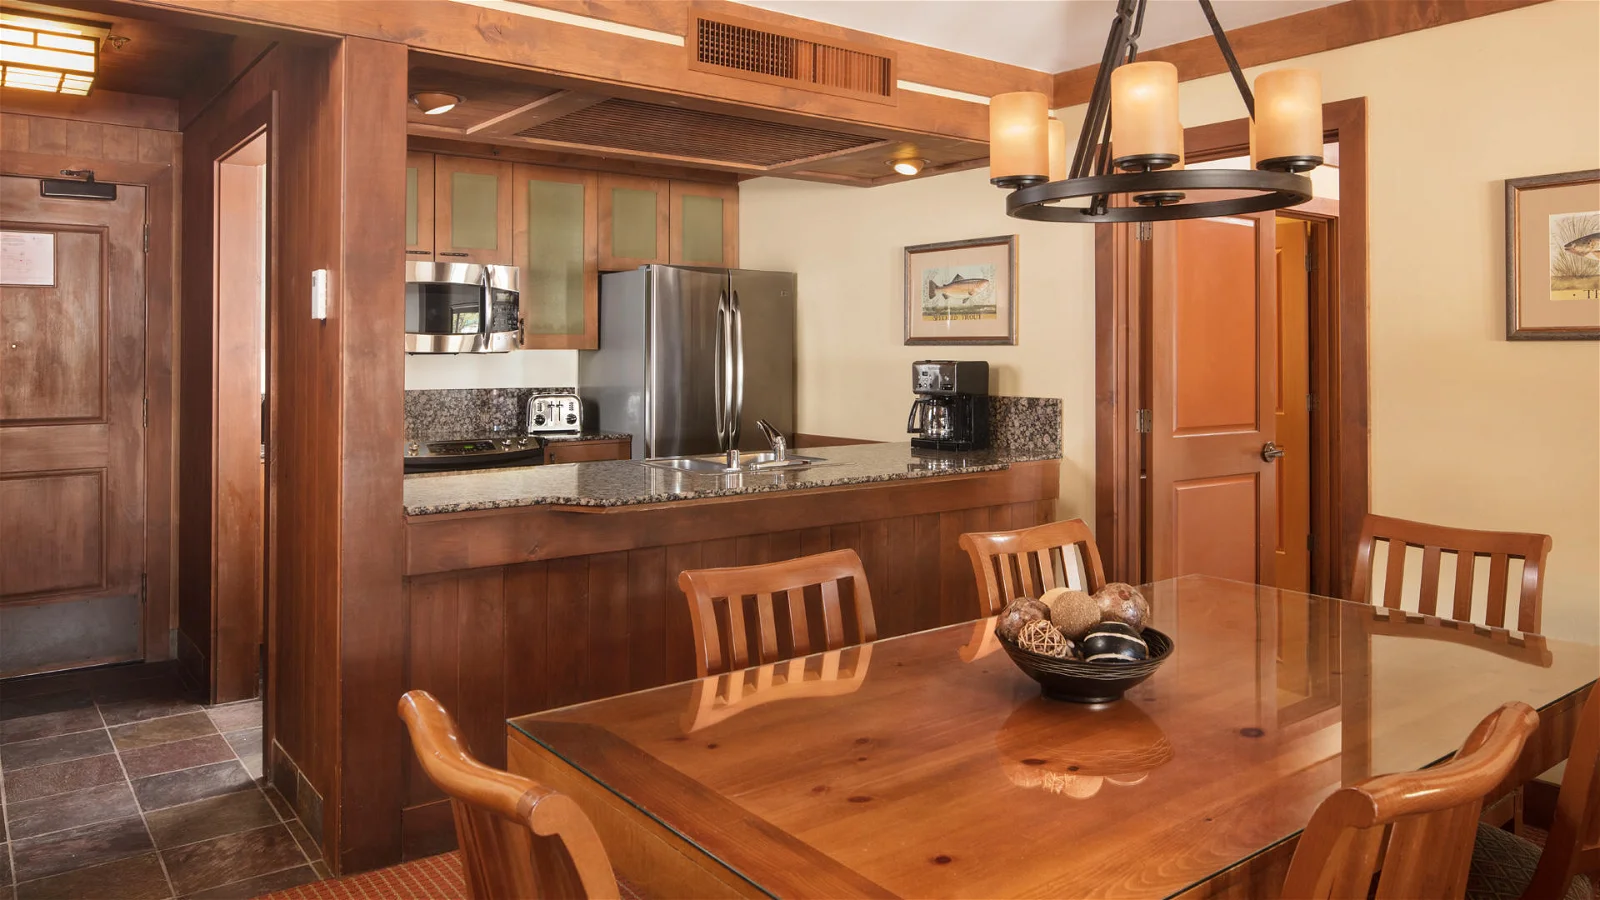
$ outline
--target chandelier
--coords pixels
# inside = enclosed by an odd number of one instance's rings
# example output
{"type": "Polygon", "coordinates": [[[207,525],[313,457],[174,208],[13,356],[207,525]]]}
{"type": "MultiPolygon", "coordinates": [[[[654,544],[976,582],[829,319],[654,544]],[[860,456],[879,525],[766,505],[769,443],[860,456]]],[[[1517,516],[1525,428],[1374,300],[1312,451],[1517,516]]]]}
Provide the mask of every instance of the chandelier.
{"type": "Polygon", "coordinates": [[[996,94],[990,105],[991,183],[1008,190],[1007,215],[1030,220],[1087,223],[1138,222],[1245,214],[1293,206],[1312,198],[1312,180],[1301,174],[1324,162],[1320,76],[1313,70],[1283,69],[1259,74],[1252,93],[1209,0],[1198,0],[1250,116],[1250,168],[1184,168],[1183,129],[1178,117],[1178,73],[1171,63],[1135,59],[1148,0],[1119,0],[1070,167],[1066,158],[1066,124],[1050,117],[1048,96],[1037,91],[996,94]],[[1222,192],[1211,199],[1188,200],[1193,191],[1222,192]],[[1087,199],[1087,205],[1064,205],[1062,201],[1087,199]],[[1115,195],[1129,198],[1125,204],[1112,204],[1115,195]]]}

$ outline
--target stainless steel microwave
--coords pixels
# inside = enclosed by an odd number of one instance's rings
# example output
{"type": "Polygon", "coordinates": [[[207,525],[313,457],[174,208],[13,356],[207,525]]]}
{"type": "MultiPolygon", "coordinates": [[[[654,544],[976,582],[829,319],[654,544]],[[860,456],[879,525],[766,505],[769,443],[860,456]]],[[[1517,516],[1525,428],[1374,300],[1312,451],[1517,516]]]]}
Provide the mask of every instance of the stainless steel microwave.
{"type": "Polygon", "coordinates": [[[405,352],[414,353],[506,352],[519,349],[522,323],[518,285],[518,268],[511,266],[415,261],[406,262],[405,352]]]}

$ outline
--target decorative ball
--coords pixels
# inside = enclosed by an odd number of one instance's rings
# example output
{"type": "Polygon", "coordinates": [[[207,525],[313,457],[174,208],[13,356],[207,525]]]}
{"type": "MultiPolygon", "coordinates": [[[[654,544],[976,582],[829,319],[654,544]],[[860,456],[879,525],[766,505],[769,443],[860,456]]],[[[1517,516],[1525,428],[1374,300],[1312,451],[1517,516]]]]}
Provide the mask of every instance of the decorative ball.
{"type": "Polygon", "coordinates": [[[1030,622],[1049,619],[1050,609],[1038,600],[1030,598],[1018,598],[1007,605],[999,615],[995,628],[997,634],[1007,639],[1015,641],[1023,627],[1030,622]]]}
{"type": "Polygon", "coordinates": [[[1068,638],[1079,639],[1101,621],[1102,613],[1096,601],[1086,592],[1061,588],[1057,588],[1046,592],[1040,599],[1049,609],[1049,619],[1068,638]]]}
{"type": "Polygon", "coordinates": [[[1027,623],[1021,630],[1017,639],[1018,646],[1033,653],[1054,658],[1069,658],[1073,656],[1074,646],[1058,629],[1047,620],[1039,619],[1027,623]]]}
{"type": "Polygon", "coordinates": [[[1102,622],[1082,638],[1082,653],[1085,660],[1090,662],[1113,661],[1137,661],[1149,658],[1149,648],[1136,629],[1120,622],[1102,622]]]}
{"type": "Polygon", "coordinates": [[[1103,621],[1117,621],[1128,625],[1141,632],[1150,621],[1150,606],[1145,597],[1134,587],[1125,583],[1109,583],[1093,596],[1103,621]]]}

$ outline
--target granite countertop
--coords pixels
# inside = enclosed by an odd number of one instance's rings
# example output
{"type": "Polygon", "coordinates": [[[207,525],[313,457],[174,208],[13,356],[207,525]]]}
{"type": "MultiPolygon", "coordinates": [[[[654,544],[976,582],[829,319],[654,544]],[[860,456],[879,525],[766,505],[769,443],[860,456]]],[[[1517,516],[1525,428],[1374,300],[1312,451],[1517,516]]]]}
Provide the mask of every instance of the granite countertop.
{"type": "Polygon", "coordinates": [[[645,466],[633,460],[600,461],[406,477],[404,488],[404,512],[411,516],[531,506],[560,506],[604,508],[899,480],[1003,470],[1014,463],[1060,458],[1058,453],[1026,451],[933,452],[913,449],[908,442],[815,448],[798,452],[825,458],[827,463],[793,471],[726,476],[685,473],[645,466]]]}
{"type": "Polygon", "coordinates": [[[632,434],[620,432],[586,432],[577,434],[550,434],[542,433],[537,435],[542,441],[549,442],[597,441],[602,440],[631,440],[632,434]]]}

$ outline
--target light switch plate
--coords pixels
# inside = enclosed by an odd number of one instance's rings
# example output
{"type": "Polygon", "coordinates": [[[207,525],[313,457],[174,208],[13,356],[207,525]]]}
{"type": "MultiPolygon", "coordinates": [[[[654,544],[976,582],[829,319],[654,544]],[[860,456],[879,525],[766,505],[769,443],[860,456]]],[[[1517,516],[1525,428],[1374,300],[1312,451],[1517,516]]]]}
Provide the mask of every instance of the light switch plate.
{"type": "Polygon", "coordinates": [[[328,290],[329,272],[325,269],[317,269],[312,272],[311,309],[312,318],[318,320],[326,320],[328,305],[328,290]]]}

